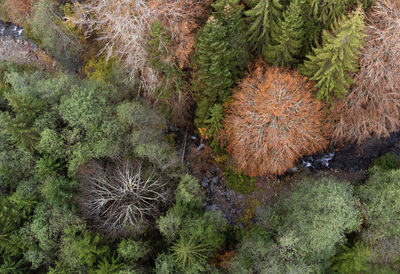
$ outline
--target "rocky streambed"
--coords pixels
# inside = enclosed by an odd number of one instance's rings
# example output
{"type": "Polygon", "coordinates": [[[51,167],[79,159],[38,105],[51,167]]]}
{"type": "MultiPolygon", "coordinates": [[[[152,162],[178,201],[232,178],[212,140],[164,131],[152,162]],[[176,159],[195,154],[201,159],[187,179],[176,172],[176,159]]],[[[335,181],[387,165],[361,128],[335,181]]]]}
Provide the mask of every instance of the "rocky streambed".
{"type": "Polygon", "coordinates": [[[0,36],[5,36],[20,37],[22,34],[24,30],[23,28],[16,25],[10,22],[6,22],[0,19],[0,36]]]}
{"type": "Polygon", "coordinates": [[[332,147],[326,151],[322,151],[312,155],[306,156],[299,160],[297,165],[282,176],[274,177],[263,176],[255,178],[255,183],[258,190],[251,194],[241,194],[227,187],[224,180],[223,172],[215,161],[212,150],[206,145],[206,141],[192,134],[188,134],[175,128],[171,128],[169,132],[173,132],[177,137],[177,149],[184,153],[184,160],[189,167],[190,172],[197,177],[198,177],[206,194],[206,201],[205,210],[220,210],[229,223],[241,227],[251,216],[250,211],[254,211],[258,205],[270,205],[274,203],[279,194],[290,189],[292,183],[304,176],[306,174],[310,174],[316,176],[331,176],[341,180],[360,181],[366,178],[368,167],[373,160],[389,152],[391,152],[400,156],[400,132],[394,132],[389,137],[380,139],[374,138],[370,138],[360,145],[356,144],[351,144],[341,149],[332,147]]]}
{"type": "Polygon", "coordinates": [[[42,50],[34,43],[28,39],[23,36],[24,29],[14,24],[0,20],[0,61],[10,61],[14,62],[18,64],[30,64],[38,68],[43,69],[49,71],[55,71],[58,69],[55,61],[42,50]]]}

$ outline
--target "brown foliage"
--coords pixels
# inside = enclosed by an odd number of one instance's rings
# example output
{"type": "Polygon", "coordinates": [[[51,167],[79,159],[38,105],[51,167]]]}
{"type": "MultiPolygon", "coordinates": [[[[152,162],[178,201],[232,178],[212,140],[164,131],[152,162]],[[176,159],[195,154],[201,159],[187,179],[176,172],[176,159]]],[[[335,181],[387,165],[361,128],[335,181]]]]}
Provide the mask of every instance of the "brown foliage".
{"type": "Polygon", "coordinates": [[[204,23],[208,16],[210,4],[210,0],[148,0],[148,6],[157,13],[158,17],[163,23],[172,35],[173,43],[173,48],[170,49],[176,59],[178,64],[181,68],[186,67],[189,63],[189,57],[194,48],[195,38],[198,28],[204,23]]]}
{"type": "Polygon", "coordinates": [[[360,60],[360,71],[356,74],[354,79],[356,84],[349,95],[342,101],[337,102],[331,117],[332,122],[336,124],[333,133],[333,141],[340,144],[357,141],[359,144],[372,135],[379,137],[388,136],[390,132],[400,129],[400,42],[400,10],[396,9],[396,5],[390,1],[383,0],[376,3],[371,12],[367,17],[367,25],[366,30],[367,36],[360,60]]]}
{"type": "Polygon", "coordinates": [[[189,117],[190,97],[185,84],[178,87],[165,99],[157,93],[164,89],[164,86],[174,86],[175,78],[165,79],[161,70],[153,67],[149,62],[148,42],[150,27],[155,19],[159,19],[170,33],[172,38],[172,44],[168,50],[169,56],[164,57],[166,63],[178,64],[182,68],[187,66],[189,62],[189,55],[193,51],[196,32],[202,23],[206,20],[211,0],[121,0],[117,1],[111,0],[88,0],[81,3],[75,2],[74,15],[67,17],[69,23],[84,32],[86,37],[96,37],[102,46],[100,53],[105,53],[107,59],[114,56],[120,58],[129,75],[128,83],[133,84],[139,84],[144,96],[153,103],[164,103],[171,112],[173,121],[179,126],[184,126],[189,117]]]}
{"type": "Polygon", "coordinates": [[[226,250],[222,253],[218,254],[213,258],[212,263],[213,264],[221,268],[228,271],[232,269],[231,261],[232,259],[235,255],[235,250],[226,250]]]}
{"type": "Polygon", "coordinates": [[[78,176],[80,184],[78,195],[78,203],[81,212],[84,216],[95,228],[112,236],[123,236],[133,232],[138,233],[148,226],[152,220],[160,214],[160,210],[170,198],[170,193],[166,183],[152,170],[143,169],[141,161],[131,163],[126,161],[116,160],[109,162],[102,162],[94,160],[82,167],[81,166],[78,176]]]}
{"type": "Polygon", "coordinates": [[[193,174],[201,178],[206,177],[211,177],[212,175],[211,171],[212,167],[217,165],[218,164],[214,161],[215,157],[213,150],[207,145],[202,145],[201,149],[194,147],[196,146],[192,146],[189,148],[189,152],[187,157],[191,170],[193,174]]]}
{"type": "Polygon", "coordinates": [[[29,14],[32,9],[33,5],[38,1],[36,0],[5,0],[3,4],[2,5],[10,21],[17,24],[22,25],[25,23],[26,18],[29,14]]]}
{"type": "Polygon", "coordinates": [[[305,78],[296,72],[273,67],[266,68],[264,63],[258,62],[252,72],[242,80],[233,95],[233,102],[228,105],[226,117],[224,121],[224,128],[221,138],[227,142],[227,149],[231,154],[238,169],[251,176],[270,174],[282,174],[289,168],[293,167],[298,159],[304,155],[314,153],[326,147],[329,143],[326,137],[326,131],[330,128],[324,122],[324,105],[313,97],[310,91],[311,85],[306,82],[305,78]]]}

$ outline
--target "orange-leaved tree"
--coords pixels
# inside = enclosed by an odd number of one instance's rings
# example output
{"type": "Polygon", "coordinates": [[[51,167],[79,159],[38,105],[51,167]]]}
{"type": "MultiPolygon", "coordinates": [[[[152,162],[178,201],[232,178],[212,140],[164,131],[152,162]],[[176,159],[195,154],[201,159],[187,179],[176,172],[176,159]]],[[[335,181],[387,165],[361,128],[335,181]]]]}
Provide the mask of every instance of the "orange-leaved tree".
{"type": "Polygon", "coordinates": [[[37,1],[35,0],[4,0],[4,1],[0,6],[0,10],[3,9],[5,13],[8,18],[7,19],[17,24],[22,25],[25,23],[28,16],[31,11],[33,6],[37,1]]]}
{"type": "Polygon", "coordinates": [[[400,5],[392,1],[383,0],[378,1],[367,18],[366,35],[367,33],[366,42],[361,52],[360,63],[360,69],[354,78],[355,85],[349,95],[344,99],[336,103],[335,108],[331,116],[332,122],[336,123],[333,132],[333,141],[339,144],[356,141],[360,143],[370,136],[374,135],[378,138],[388,136],[390,132],[400,129],[400,65],[399,61],[400,55],[400,5]]]}
{"type": "Polygon", "coordinates": [[[311,154],[325,148],[329,143],[327,136],[330,126],[325,121],[324,104],[313,97],[311,92],[312,86],[306,79],[295,71],[288,70],[275,67],[266,67],[262,61],[257,61],[253,69],[239,84],[232,97],[232,102],[228,105],[221,138],[226,142],[227,151],[231,153],[237,169],[251,176],[256,176],[268,174],[282,174],[289,168],[293,167],[298,159],[304,155],[311,154]]]}

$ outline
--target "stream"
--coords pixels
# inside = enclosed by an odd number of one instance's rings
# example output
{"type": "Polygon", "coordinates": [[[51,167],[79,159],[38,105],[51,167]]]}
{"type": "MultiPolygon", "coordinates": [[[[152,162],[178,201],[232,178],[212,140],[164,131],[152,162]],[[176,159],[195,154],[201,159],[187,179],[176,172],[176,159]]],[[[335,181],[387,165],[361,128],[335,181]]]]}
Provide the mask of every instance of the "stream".
{"type": "MultiPolygon", "coordinates": [[[[291,174],[297,173],[309,169],[312,173],[329,172],[333,172],[345,178],[355,176],[365,176],[365,172],[373,160],[389,152],[393,153],[400,156],[400,131],[391,133],[389,137],[378,139],[374,137],[368,139],[360,145],[354,144],[350,144],[340,149],[331,145],[328,150],[305,156],[298,160],[297,165],[293,168],[289,169],[284,175],[278,176],[278,180],[271,180],[260,195],[265,198],[267,196],[275,195],[278,190],[286,187],[279,184],[287,178],[290,178],[291,174]]],[[[201,159],[201,151],[209,149],[206,145],[207,141],[200,138],[192,132],[187,133],[174,127],[170,127],[166,134],[175,133],[176,149],[180,152],[185,151],[183,160],[187,165],[191,174],[199,178],[202,187],[206,194],[206,202],[204,206],[204,210],[209,211],[221,210],[223,216],[230,224],[242,226],[241,219],[246,209],[246,202],[254,198],[252,195],[245,195],[237,192],[227,187],[224,182],[223,174],[223,170],[216,165],[213,161],[206,158],[194,163],[190,163],[191,153],[195,152],[195,158],[201,159]],[[193,164],[205,165],[204,169],[200,172],[196,170],[196,167],[190,166],[193,164]]]]}
{"type": "Polygon", "coordinates": [[[24,29],[12,23],[8,22],[6,22],[0,19],[0,36],[5,36],[20,37],[22,34],[24,30],[24,29]]]}

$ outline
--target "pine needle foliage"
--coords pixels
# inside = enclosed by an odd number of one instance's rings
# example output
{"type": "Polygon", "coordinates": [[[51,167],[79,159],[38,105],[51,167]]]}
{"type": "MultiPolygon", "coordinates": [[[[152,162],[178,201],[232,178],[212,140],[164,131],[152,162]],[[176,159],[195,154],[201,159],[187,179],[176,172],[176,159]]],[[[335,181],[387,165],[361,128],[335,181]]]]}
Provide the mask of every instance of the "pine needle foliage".
{"type": "Polygon", "coordinates": [[[245,14],[248,18],[248,23],[249,25],[247,33],[248,33],[248,40],[251,44],[252,50],[259,54],[265,50],[265,46],[271,39],[272,33],[278,30],[277,24],[283,7],[279,0],[259,0],[257,4],[251,9],[245,12],[245,14]]]}
{"type": "Polygon", "coordinates": [[[334,257],[333,257],[332,261],[333,265],[331,269],[340,273],[367,273],[371,271],[371,267],[368,263],[371,255],[371,250],[369,247],[358,241],[352,247],[344,246],[342,248],[342,252],[334,257]]]}
{"type": "Polygon", "coordinates": [[[310,8],[310,12],[315,19],[324,25],[324,27],[329,27],[333,23],[334,23],[336,19],[346,14],[346,9],[355,1],[351,0],[309,0],[310,8]]]}
{"type": "Polygon", "coordinates": [[[347,89],[353,82],[350,73],[358,71],[357,58],[359,54],[359,49],[363,46],[365,34],[363,33],[364,29],[364,14],[360,5],[348,18],[343,17],[336,23],[332,27],[332,31],[324,30],[322,38],[322,46],[313,49],[313,54],[307,55],[307,59],[301,67],[300,72],[311,80],[315,80],[318,89],[317,98],[333,104],[333,96],[340,98],[347,94],[347,89]]]}
{"type": "Polygon", "coordinates": [[[195,270],[199,269],[192,269],[193,266],[197,266],[202,263],[202,264],[206,264],[208,256],[207,255],[208,252],[212,251],[213,248],[205,243],[203,243],[197,238],[199,237],[187,235],[186,237],[182,237],[171,247],[171,251],[173,252],[176,263],[182,267],[182,268],[191,273],[195,270]]]}
{"type": "Polygon", "coordinates": [[[283,14],[282,19],[279,19],[278,24],[279,33],[272,33],[272,41],[265,51],[262,53],[266,61],[274,64],[287,65],[296,64],[301,58],[305,33],[303,15],[303,11],[299,0],[294,0],[283,14]]]}
{"type": "Polygon", "coordinates": [[[208,128],[209,122],[205,122],[211,118],[210,109],[216,104],[223,104],[231,93],[231,88],[237,79],[242,73],[247,65],[249,59],[245,34],[245,22],[241,15],[243,7],[238,4],[238,0],[230,1],[221,0],[216,2],[213,6],[215,10],[199,33],[196,44],[197,48],[197,53],[195,59],[197,70],[196,80],[192,88],[198,96],[195,123],[198,128],[204,128],[211,131],[215,129],[208,128]]]}

